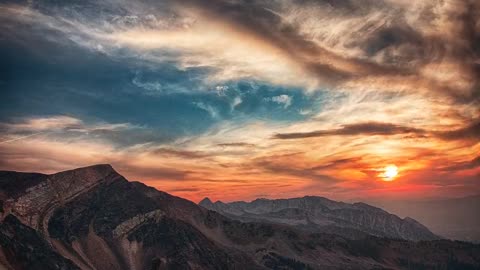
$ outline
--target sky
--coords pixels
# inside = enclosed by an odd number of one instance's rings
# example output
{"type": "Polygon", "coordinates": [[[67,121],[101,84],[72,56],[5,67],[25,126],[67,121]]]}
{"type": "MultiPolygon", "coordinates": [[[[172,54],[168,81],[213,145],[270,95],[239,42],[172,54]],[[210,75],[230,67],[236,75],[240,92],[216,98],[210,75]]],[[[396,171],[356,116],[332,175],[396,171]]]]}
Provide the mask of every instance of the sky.
{"type": "Polygon", "coordinates": [[[403,200],[466,196],[480,193],[480,2],[473,0],[315,0],[224,0],[140,1],[112,0],[60,1],[52,0],[10,1],[0,1],[0,170],[31,171],[49,173],[100,163],[108,163],[127,178],[194,201],[207,197],[221,201],[251,200],[257,198],[283,198],[316,195],[344,201],[380,198],[403,200]]]}

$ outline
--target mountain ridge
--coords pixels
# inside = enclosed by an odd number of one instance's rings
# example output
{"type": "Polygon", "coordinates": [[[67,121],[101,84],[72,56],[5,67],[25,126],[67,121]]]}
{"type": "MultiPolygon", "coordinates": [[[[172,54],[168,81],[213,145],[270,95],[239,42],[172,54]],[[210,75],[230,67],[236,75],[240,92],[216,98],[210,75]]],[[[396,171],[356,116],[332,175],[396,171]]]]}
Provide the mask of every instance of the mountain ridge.
{"type": "Polygon", "coordinates": [[[241,201],[236,201],[229,203],[224,203],[220,201],[212,203],[210,199],[204,198],[199,204],[211,210],[217,211],[232,218],[244,221],[260,220],[278,223],[300,226],[315,231],[325,231],[332,232],[332,226],[338,228],[339,233],[343,233],[345,228],[354,230],[383,237],[397,238],[416,241],[423,240],[434,240],[440,238],[419,222],[411,218],[401,218],[395,215],[391,214],[380,208],[361,202],[357,202],[352,204],[334,201],[324,197],[314,196],[303,196],[303,197],[280,199],[268,199],[262,198],[253,200],[249,202],[241,201]],[[296,208],[298,211],[291,210],[296,208]]]}

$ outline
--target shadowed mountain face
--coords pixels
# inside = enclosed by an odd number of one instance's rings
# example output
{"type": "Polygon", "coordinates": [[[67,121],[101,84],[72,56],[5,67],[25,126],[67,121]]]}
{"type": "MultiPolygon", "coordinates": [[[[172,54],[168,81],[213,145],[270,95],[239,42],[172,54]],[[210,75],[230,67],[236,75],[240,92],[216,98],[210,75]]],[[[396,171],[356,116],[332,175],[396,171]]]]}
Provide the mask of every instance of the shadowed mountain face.
{"type": "Polygon", "coordinates": [[[248,203],[244,201],[228,203],[218,202],[212,203],[207,197],[198,204],[204,207],[241,221],[260,221],[290,225],[310,231],[335,233],[350,238],[361,238],[367,235],[417,241],[440,239],[424,226],[411,218],[402,219],[383,210],[363,203],[349,204],[330,200],[322,197],[307,196],[302,198],[282,199],[273,200],[263,199],[258,199],[248,203]]]}
{"type": "MultiPolygon", "coordinates": [[[[0,172],[0,200],[2,204],[0,230],[0,268],[13,269],[413,269],[478,269],[480,265],[480,245],[442,240],[416,242],[366,236],[360,239],[349,239],[338,235],[302,230],[290,225],[260,222],[243,223],[206,209],[191,202],[165,193],[136,182],[130,182],[117,173],[108,165],[98,165],[49,175],[11,172],[0,172]]],[[[369,211],[384,211],[360,204],[347,209],[351,211],[365,208],[369,211]]],[[[355,221],[357,213],[346,212],[355,221]]],[[[291,216],[288,209],[283,215],[291,216]]],[[[326,200],[333,205],[338,203],[326,200]]]]}

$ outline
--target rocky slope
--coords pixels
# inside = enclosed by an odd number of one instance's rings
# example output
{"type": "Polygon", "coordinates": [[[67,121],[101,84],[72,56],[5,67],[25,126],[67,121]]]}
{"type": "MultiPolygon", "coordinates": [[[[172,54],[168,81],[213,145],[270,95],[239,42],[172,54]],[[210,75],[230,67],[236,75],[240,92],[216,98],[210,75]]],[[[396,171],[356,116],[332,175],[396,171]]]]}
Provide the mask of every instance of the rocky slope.
{"type": "Polygon", "coordinates": [[[9,172],[0,172],[0,200],[2,204],[0,228],[0,268],[11,269],[410,269],[414,266],[418,269],[478,269],[480,265],[480,246],[471,244],[443,240],[422,242],[401,241],[369,237],[359,240],[353,240],[330,234],[308,232],[287,225],[255,222],[245,223],[228,218],[183,199],[165,193],[136,182],[129,182],[107,165],[98,165],[50,175],[9,172]]]}
{"type": "Polygon", "coordinates": [[[409,217],[402,219],[381,209],[362,203],[351,204],[333,201],[322,197],[308,196],[302,198],[280,199],[275,200],[259,199],[249,202],[238,201],[240,202],[225,203],[218,201],[214,203],[207,198],[198,203],[204,207],[235,219],[243,221],[263,221],[291,225],[311,231],[329,232],[352,238],[358,238],[368,235],[416,241],[423,240],[434,240],[440,238],[431,232],[424,226],[409,217]]]}

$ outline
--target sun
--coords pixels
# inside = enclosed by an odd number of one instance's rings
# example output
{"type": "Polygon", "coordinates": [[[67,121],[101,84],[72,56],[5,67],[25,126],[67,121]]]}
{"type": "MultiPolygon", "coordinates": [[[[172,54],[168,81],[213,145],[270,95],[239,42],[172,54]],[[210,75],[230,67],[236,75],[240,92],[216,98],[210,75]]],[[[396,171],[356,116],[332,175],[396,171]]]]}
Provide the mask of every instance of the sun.
{"type": "Polygon", "coordinates": [[[398,167],[394,165],[389,165],[384,168],[383,169],[383,173],[380,174],[384,181],[393,181],[398,174],[398,167]]]}

